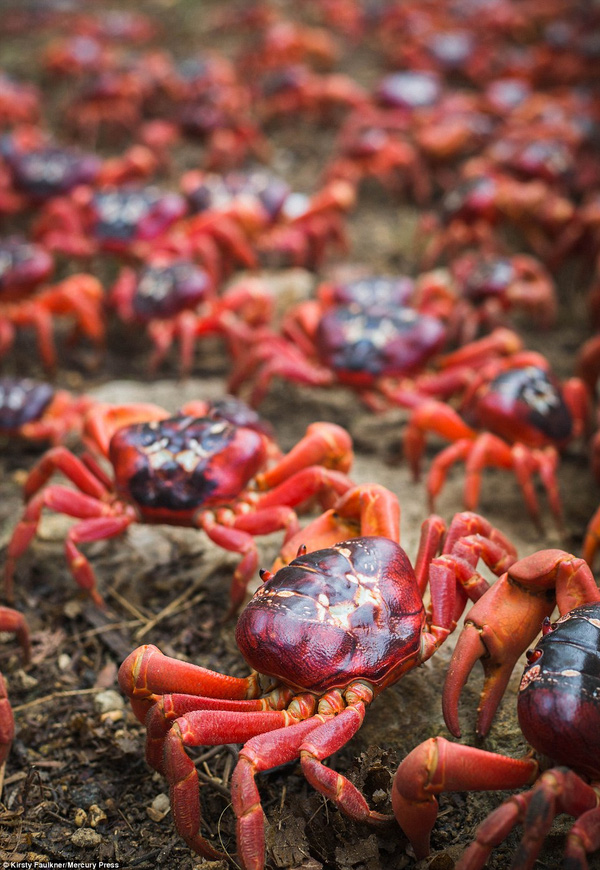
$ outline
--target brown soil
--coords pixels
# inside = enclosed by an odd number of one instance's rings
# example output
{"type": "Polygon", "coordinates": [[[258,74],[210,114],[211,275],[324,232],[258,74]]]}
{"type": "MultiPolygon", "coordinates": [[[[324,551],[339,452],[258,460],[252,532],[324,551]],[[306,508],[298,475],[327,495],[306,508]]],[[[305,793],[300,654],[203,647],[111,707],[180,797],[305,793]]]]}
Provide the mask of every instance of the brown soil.
{"type": "MultiPolygon", "coordinates": [[[[114,693],[118,665],[141,642],[155,643],[164,652],[222,672],[243,676],[248,671],[236,648],[231,624],[223,624],[233,559],[193,530],[137,526],[122,538],[87,547],[108,605],[101,612],[78,593],[66,568],[61,545],[68,519],[48,514],[28,554],[18,567],[16,606],[25,613],[33,633],[33,663],[22,670],[12,638],[1,638],[0,667],[7,680],[18,732],[7,764],[0,814],[0,861],[30,859],[117,860],[122,868],[224,868],[227,864],[204,862],[183,844],[163,806],[166,782],[145,765],[142,727],[114,693]]],[[[296,764],[260,776],[260,790],[267,818],[268,867],[310,870],[396,870],[418,866],[450,870],[480,822],[505,794],[451,794],[440,798],[440,814],[432,836],[432,857],[417,866],[396,824],[378,831],[354,824],[307,785],[296,764]]],[[[423,485],[414,483],[399,454],[404,412],[372,417],[346,389],[322,391],[275,383],[260,411],[274,426],[281,445],[289,449],[316,418],[346,425],[355,440],[357,457],[353,475],[357,482],[379,481],[397,493],[402,509],[403,545],[414,558],[420,524],[428,513],[423,485]]],[[[368,712],[362,730],[327,763],[348,776],[381,812],[389,811],[390,780],[400,759],[423,738],[447,733],[441,714],[440,695],[452,643],[435,657],[384,693],[368,712]]],[[[223,394],[227,363],[221,346],[210,344],[200,350],[193,379],[178,383],[174,356],[156,381],[147,376],[148,344],[113,327],[101,366],[90,372],[88,351],[65,348],[56,383],[113,401],[154,401],[172,410],[191,397],[215,397],[223,394]]],[[[585,450],[576,444],[565,452],[559,475],[566,520],[564,534],[558,535],[544,504],[545,529],[540,534],[527,518],[515,479],[501,472],[486,471],[479,511],[513,540],[522,556],[548,546],[561,546],[578,554],[585,525],[597,503],[598,491],[590,480],[585,450]]],[[[415,269],[414,210],[390,201],[376,185],[367,185],[351,222],[351,259],[374,270],[415,269]]],[[[234,821],[228,790],[236,745],[196,752],[206,833],[229,854],[235,853],[234,821]]],[[[313,190],[332,143],[333,131],[305,123],[300,131],[290,123],[273,130],[274,164],[283,166],[298,189],[313,190]]],[[[556,328],[541,335],[523,327],[527,344],[547,354],[561,377],[572,373],[574,352],[585,337],[583,293],[568,274],[561,276],[561,315],[556,328]]],[[[37,452],[11,443],[0,457],[0,543],[5,547],[20,509],[20,485],[37,452]]],[[[153,7],[170,26],[166,41],[178,55],[206,46],[199,4],[176,2],[153,7]]],[[[515,719],[517,669],[491,733],[481,746],[517,757],[527,750],[515,719]]],[[[558,868],[569,819],[556,821],[540,856],[539,867],[558,868]]],[[[461,710],[465,742],[472,743],[480,675],[476,672],[465,690],[461,710]]],[[[456,468],[436,507],[447,520],[461,507],[462,469],[456,468]]],[[[31,345],[23,340],[4,370],[43,377],[31,345]]],[[[351,71],[369,84],[381,71],[371,49],[354,52],[351,71]]],[[[23,37],[3,46],[6,67],[23,72],[23,37]]],[[[496,850],[488,866],[506,868],[519,840],[515,832],[496,850]]],[[[278,535],[259,540],[262,564],[268,568],[278,550],[278,535]]],[[[312,285],[314,276],[295,271],[284,276],[291,285],[312,285]]],[[[591,859],[590,867],[600,867],[600,858],[591,859]]]]}

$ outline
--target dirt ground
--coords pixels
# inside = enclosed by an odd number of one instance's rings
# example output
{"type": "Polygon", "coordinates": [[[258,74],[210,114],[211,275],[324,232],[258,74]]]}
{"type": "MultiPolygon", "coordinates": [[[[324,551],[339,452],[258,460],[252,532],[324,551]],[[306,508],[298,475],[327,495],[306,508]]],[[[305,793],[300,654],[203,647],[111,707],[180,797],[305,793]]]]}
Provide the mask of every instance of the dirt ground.
{"type": "MultiPolygon", "coordinates": [[[[118,693],[116,676],[119,664],[140,642],[154,643],[164,652],[228,674],[245,675],[248,670],[234,644],[232,624],[222,624],[234,559],[196,531],[136,525],[123,538],[87,546],[108,605],[103,612],[92,606],[77,590],[66,568],[61,545],[69,520],[48,513],[32,546],[17,568],[16,606],[26,615],[33,633],[33,661],[23,670],[12,638],[0,637],[0,668],[7,680],[18,731],[7,765],[0,809],[0,860],[114,860],[123,868],[226,868],[226,862],[205,862],[188,849],[175,832],[166,800],[166,782],[146,766],[143,755],[143,730],[118,693]]],[[[432,858],[417,864],[396,824],[377,831],[352,823],[307,785],[296,764],[260,776],[260,789],[267,818],[268,867],[312,870],[397,870],[416,867],[450,870],[481,821],[505,794],[452,794],[441,797],[439,818],[432,835],[432,858]]],[[[379,481],[395,491],[402,507],[402,542],[411,558],[415,557],[420,525],[428,513],[423,484],[414,482],[401,458],[400,443],[405,414],[399,410],[374,418],[347,389],[318,390],[275,383],[261,408],[284,448],[292,447],[313,420],[330,420],[347,427],[355,440],[356,460],[352,475],[357,482],[379,481]]],[[[400,759],[421,740],[438,734],[449,736],[441,716],[441,689],[452,645],[452,640],[433,659],[381,695],[368,711],[362,730],[327,763],[348,776],[380,812],[388,812],[391,778],[400,759]]],[[[57,384],[115,402],[150,400],[173,410],[189,398],[216,398],[224,393],[227,362],[222,346],[211,342],[199,350],[193,378],[178,382],[174,355],[155,381],[147,376],[148,342],[113,326],[102,365],[91,371],[88,350],[63,348],[57,384]]],[[[503,472],[486,471],[479,511],[511,538],[522,557],[547,546],[560,546],[579,554],[584,528],[598,501],[598,490],[590,478],[584,445],[574,444],[565,452],[559,475],[565,514],[565,532],[556,531],[544,501],[544,531],[539,533],[527,517],[515,479],[503,472]]],[[[415,210],[388,199],[376,185],[367,185],[350,220],[351,260],[375,271],[415,270],[415,210]]],[[[234,819],[228,788],[238,747],[232,745],[196,752],[206,833],[229,854],[235,853],[234,819]]],[[[562,378],[572,373],[574,353],[587,335],[583,292],[567,269],[559,278],[562,308],[557,327],[540,334],[521,324],[527,345],[546,354],[562,378]]],[[[298,189],[313,190],[333,140],[333,130],[305,123],[300,131],[289,123],[272,131],[275,167],[283,167],[298,189]]],[[[463,741],[518,757],[527,750],[516,723],[517,669],[488,739],[474,739],[474,721],[481,676],[477,668],[462,699],[463,741]]],[[[11,442],[0,455],[0,544],[4,549],[20,509],[20,487],[37,451],[11,442]]],[[[206,46],[202,17],[193,3],[165,3],[151,7],[171,27],[165,43],[180,55],[206,46]]],[[[557,869],[569,820],[563,817],[551,829],[537,866],[557,869]]],[[[4,371],[43,377],[27,338],[4,364],[4,371]]],[[[461,508],[462,468],[455,469],[436,507],[446,520],[461,508]]],[[[295,270],[265,277],[301,295],[316,282],[315,276],[295,270]]],[[[351,70],[368,84],[381,72],[373,52],[366,49],[354,53],[351,70]]],[[[489,860],[493,870],[507,867],[519,839],[514,832],[489,860]]],[[[278,534],[259,540],[262,566],[269,568],[281,542],[278,534]]],[[[4,64],[19,71],[23,41],[4,44],[4,64]]],[[[591,858],[590,867],[600,868],[600,858],[591,858]]]]}

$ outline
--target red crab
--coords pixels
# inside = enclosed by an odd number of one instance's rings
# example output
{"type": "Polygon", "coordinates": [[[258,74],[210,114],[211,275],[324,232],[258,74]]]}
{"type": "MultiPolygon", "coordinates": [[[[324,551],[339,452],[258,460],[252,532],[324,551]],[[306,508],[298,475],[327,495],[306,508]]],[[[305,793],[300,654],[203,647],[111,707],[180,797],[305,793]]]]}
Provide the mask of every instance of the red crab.
{"type": "Polygon", "coordinates": [[[272,70],[299,63],[306,63],[311,67],[322,69],[331,69],[339,58],[339,46],[329,30],[318,27],[311,27],[286,20],[279,20],[271,23],[262,30],[257,40],[243,51],[236,64],[242,75],[250,77],[255,76],[267,70],[272,70]]]}
{"type": "Polygon", "coordinates": [[[95,145],[101,133],[110,133],[111,139],[118,135],[131,135],[144,118],[144,106],[153,92],[153,82],[139,68],[126,66],[122,68],[114,67],[103,70],[91,78],[85,79],[77,92],[72,95],[64,111],[64,123],[76,133],[78,137],[95,145]]]}
{"type": "Polygon", "coordinates": [[[22,438],[28,441],[60,443],[66,438],[81,432],[84,417],[95,402],[88,396],[74,396],[65,390],[55,390],[50,384],[17,377],[3,376],[0,380],[0,435],[11,438],[22,438]]]}
{"type": "Polygon", "coordinates": [[[444,196],[441,205],[440,217],[427,215],[422,229],[432,231],[423,255],[423,265],[428,269],[444,256],[449,258],[469,248],[477,247],[485,252],[496,254],[505,247],[497,232],[499,227],[510,226],[518,230],[537,256],[546,261],[553,256],[555,246],[561,246],[564,239],[570,232],[576,209],[571,200],[552,190],[549,185],[539,179],[522,182],[498,170],[461,178],[457,185],[444,196]]]}
{"type": "Polygon", "coordinates": [[[440,351],[446,340],[446,327],[439,317],[409,306],[408,298],[413,288],[412,282],[383,276],[366,276],[337,287],[325,284],[318,289],[318,299],[301,303],[286,314],[280,332],[267,339],[260,335],[233,372],[229,387],[235,392],[249,379],[253,384],[250,403],[258,404],[264,397],[273,378],[278,377],[315,386],[331,386],[337,382],[350,385],[371,408],[382,408],[376,389],[379,379],[406,376],[420,372],[428,360],[440,351]]]}
{"type": "MultiPolygon", "coordinates": [[[[174,823],[189,846],[207,858],[220,858],[220,853],[199,833],[202,820],[194,765],[185,747],[244,741],[232,779],[232,804],[236,815],[239,856],[243,870],[262,870],[265,861],[264,817],[254,775],[298,758],[309,782],[355,820],[377,824],[388,818],[370,809],[361,793],[344,777],[321,762],[342,747],[357,732],[372,699],[434,653],[452,631],[469,595],[476,600],[488,585],[475,569],[480,558],[497,574],[513,562],[516,554],[508,541],[484,519],[473,514],[457,514],[447,531],[440,517],[430,517],[423,525],[420,550],[414,569],[397,539],[397,530],[384,519],[381,524],[392,538],[377,534],[363,535],[309,553],[304,545],[294,560],[275,573],[262,572],[263,583],[238,619],[236,634],[238,645],[249,666],[258,669],[246,678],[235,678],[163,656],[155,646],[144,646],[133,652],[120,667],[119,681],[136,714],[147,726],[147,761],[170,780],[174,823]],[[431,581],[432,608],[427,614],[421,600],[431,581]]],[[[379,532],[381,517],[366,514],[361,531],[379,532]]]]}
{"type": "Polygon", "coordinates": [[[259,278],[244,278],[231,285],[219,296],[208,273],[189,259],[155,255],[138,271],[128,267],[123,268],[110,292],[109,301],[123,322],[139,324],[145,327],[154,347],[150,368],[153,372],[160,365],[175,341],[180,341],[180,373],[187,376],[192,366],[194,349],[198,339],[208,335],[216,334],[224,336],[234,351],[238,341],[248,342],[255,328],[267,325],[272,318],[273,298],[259,278]]]}
{"type": "Polygon", "coordinates": [[[64,319],[73,323],[72,340],[78,339],[82,334],[93,343],[97,350],[103,347],[105,334],[104,311],[104,293],[101,283],[91,274],[77,273],[54,285],[43,285],[30,294],[13,299],[4,300],[0,293],[0,357],[6,354],[13,345],[16,332],[23,328],[32,328],[36,333],[41,360],[47,370],[55,369],[57,360],[53,331],[55,321],[64,319]]]}
{"type": "Polygon", "coordinates": [[[589,417],[589,401],[587,391],[582,381],[574,377],[560,386],[543,355],[531,352],[520,352],[503,359],[492,360],[476,373],[460,366],[449,372],[444,386],[466,386],[457,410],[441,401],[424,398],[423,391],[435,385],[435,378],[428,385],[425,377],[412,393],[407,389],[399,399],[399,403],[414,407],[404,438],[404,452],[417,477],[428,431],[432,431],[454,442],[434,458],[428,475],[427,486],[431,505],[442,488],[449,470],[456,461],[466,460],[465,507],[474,510],[478,502],[482,471],[487,466],[509,469],[514,472],[521,487],[527,508],[535,521],[539,521],[539,508],[532,480],[534,474],[539,472],[556,521],[560,524],[562,512],[555,474],[558,461],[558,451],[571,441],[582,435],[589,417]]]}
{"type": "Polygon", "coordinates": [[[134,145],[118,157],[103,160],[96,154],[58,145],[51,137],[34,127],[20,127],[9,134],[5,134],[0,140],[0,182],[2,186],[0,197],[0,210],[14,211],[28,207],[38,207],[49,200],[69,194],[80,185],[89,185],[97,188],[145,179],[154,173],[159,165],[159,159],[148,146],[140,144],[134,145]]]}
{"type": "Polygon", "coordinates": [[[299,114],[315,122],[322,124],[330,124],[337,121],[340,115],[352,110],[365,110],[369,102],[368,93],[352,78],[341,73],[318,73],[302,63],[298,63],[267,72],[262,77],[257,98],[257,113],[263,122],[294,120],[299,114]]]}
{"type": "MultiPolygon", "coordinates": [[[[532,593],[529,597],[532,617],[525,632],[515,615],[513,602],[501,616],[493,610],[503,603],[500,594],[493,603],[485,594],[470,612],[469,617],[486,602],[488,609],[464,630],[471,633],[471,651],[465,667],[460,661],[462,635],[452,659],[460,664],[457,676],[451,663],[449,673],[461,687],[475,658],[481,654],[486,674],[485,707],[493,706],[502,694],[519,652],[537,635],[543,618],[543,636],[530,652],[519,690],[518,713],[521,730],[535,751],[560,766],[549,768],[530,755],[518,760],[464,745],[451,743],[438,736],[417,746],[399,765],[391,797],[397,820],[411,842],[418,860],[429,854],[429,838],[437,816],[437,794],[450,791],[512,789],[535,782],[532,789],[509,798],[478,827],[475,840],[456,864],[457,870],[481,870],[495,846],[500,844],[518,823],[524,826],[523,836],[511,867],[520,870],[532,868],[556,815],[565,812],[577,818],[567,837],[564,866],[587,870],[586,855],[600,848],[598,837],[598,719],[597,682],[599,639],[600,594],[586,562],[560,550],[544,550],[510,566],[507,583],[525,583],[532,593]],[[534,592],[554,588],[562,617],[551,625],[547,614],[554,608],[554,596],[545,604],[534,592]],[[507,657],[494,632],[504,615],[509,617],[500,639],[508,640],[516,655],[507,657]],[[503,673],[502,680],[492,676],[499,664],[503,673]]],[[[452,691],[447,703],[451,715],[445,717],[452,734],[459,735],[455,712],[457,698],[452,691]]],[[[489,594],[506,581],[503,577],[489,594]]]]}
{"type": "Polygon", "coordinates": [[[143,260],[169,229],[187,213],[186,199],[174,192],[164,191],[154,186],[117,186],[98,189],[83,185],[74,189],[68,196],[55,198],[41,208],[32,228],[33,237],[50,250],[80,258],[89,258],[100,251],[138,258],[143,260]]]}
{"type": "Polygon", "coordinates": [[[39,89],[34,84],[19,82],[2,72],[0,76],[0,127],[11,126],[15,124],[35,124],[39,121],[41,96],[39,89]]]}
{"type": "Polygon", "coordinates": [[[75,78],[104,71],[115,65],[116,57],[114,50],[92,35],[76,35],[55,38],[47,44],[43,50],[42,65],[44,72],[49,75],[73,80],[75,78]]]}
{"type": "Polygon", "coordinates": [[[342,128],[339,135],[334,158],[326,169],[325,176],[326,180],[343,179],[356,185],[368,178],[374,178],[386,189],[399,194],[410,193],[415,202],[422,205],[430,200],[432,191],[429,173],[419,148],[415,144],[413,136],[405,129],[406,125],[403,117],[398,125],[396,116],[380,111],[361,111],[353,114],[342,128]]]}
{"type": "Polygon", "coordinates": [[[34,288],[48,279],[54,270],[54,263],[53,259],[46,249],[40,245],[31,242],[22,236],[14,235],[0,239],[0,301],[19,299],[26,295],[34,288]]]}
{"type": "Polygon", "coordinates": [[[203,264],[216,278],[227,272],[222,262],[236,261],[249,268],[255,268],[260,262],[267,266],[286,264],[317,268],[321,263],[330,244],[345,247],[345,230],[343,215],[353,207],[355,198],[352,186],[340,181],[330,183],[311,196],[292,192],[287,183],[267,170],[256,169],[248,172],[230,172],[223,176],[193,171],[182,176],[182,186],[192,209],[199,212],[180,224],[170,238],[174,249],[202,259],[203,264]]]}
{"type": "MultiPolygon", "coordinates": [[[[2,791],[5,763],[10,749],[14,734],[14,719],[8,698],[6,684],[0,672],[0,796],[2,791]]],[[[0,606],[0,631],[15,633],[22,650],[23,662],[27,664],[30,658],[30,642],[28,626],[22,614],[10,608],[0,606]]]]}
{"type": "Polygon", "coordinates": [[[227,276],[235,264],[248,268],[257,268],[258,262],[254,242],[258,234],[278,218],[286,198],[290,195],[289,186],[281,179],[264,169],[257,169],[246,172],[232,171],[224,175],[196,170],[192,170],[182,175],[180,185],[193,215],[178,226],[177,233],[170,236],[173,248],[199,259],[216,282],[227,276]]]}
{"type": "Polygon", "coordinates": [[[352,485],[345,473],[353,461],[351,439],[341,427],[321,422],[310,425],[304,438],[282,458],[272,440],[256,427],[254,412],[229,410],[192,402],[173,417],[157,406],[97,406],[87,417],[84,436],[89,445],[112,464],[114,478],[110,478],[93,457],[82,460],[61,446],[48,451],[31,470],[24,488],[27,505],[9,543],[5,582],[10,590],[16,561],[34,537],[44,506],[82,520],[69,530],[65,544],[67,562],[76,582],[101,604],[93,569],[78,547],[82,543],[121,535],[130,524],[140,522],[202,528],[214,543],[243,556],[232,578],[230,613],[234,613],[243,601],[247,583],[256,570],[258,555],[253,536],[284,529],[289,538],[299,527],[295,507],[301,508],[316,498],[325,507],[352,485]],[[45,485],[54,472],[60,471],[76,485],[78,492],[58,484],[45,485]]]}
{"type": "Polygon", "coordinates": [[[504,313],[519,309],[530,315],[536,324],[543,328],[551,327],[557,318],[558,302],[555,283],[549,271],[537,258],[524,254],[501,256],[470,252],[451,261],[449,268],[456,282],[459,299],[457,317],[461,317],[465,334],[476,334],[481,326],[488,329],[502,324],[504,313]]]}

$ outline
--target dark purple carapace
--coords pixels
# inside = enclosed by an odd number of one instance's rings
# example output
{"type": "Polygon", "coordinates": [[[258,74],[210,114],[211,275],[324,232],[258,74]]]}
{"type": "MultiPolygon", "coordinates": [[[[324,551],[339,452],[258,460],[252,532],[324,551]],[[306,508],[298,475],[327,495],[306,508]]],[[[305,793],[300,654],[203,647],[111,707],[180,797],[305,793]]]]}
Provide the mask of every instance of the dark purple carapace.
{"type": "Polygon", "coordinates": [[[557,380],[552,374],[537,366],[527,366],[506,370],[476,392],[463,412],[464,419],[474,427],[490,431],[512,443],[519,441],[531,447],[540,447],[551,443],[559,447],[568,442],[573,435],[573,420],[557,380]]]}
{"type": "Polygon", "coordinates": [[[187,205],[184,197],[172,192],[164,192],[155,187],[129,188],[124,187],[98,191],[93,194],[91,205],[93,218],[92,232],[97,241],[106,249],[119,248],[138,240],[149,241],[158,237],[187,212],[187,205]]]}
{"type": "Polygon", "coordinates": [[[433,106],[440,100],[443,91],[442,80],[436,73],[427,71],[400,71],[385,76],[376,88],[376,97],[380,103],[388,107],[411,111],[433,106]]]}
{"type": "Polygon", "coordinates": [[[492,108],[501,116],[516,108],[521,104],[531,95],[532,87],[530,83],[524,78],[510,77],[496,79],[489,84],[485,90],[485,94],[492,108]]]}
{"type": "Polygon", "coordinates": [[[236,630],[236,642],[251,667],[297,689],[318,693],[346,686],[354,680],[363,679],[377,685],[392,683],[416,663],[419,653],[421,632],[424,625],[424,611],[413,568],[401,547],[390,539],[373,536],[356,538],[299,557],[278,571],[259,588],[239,618],[236,630]]]}
{"type": "Polygon", "coordinates": [[[600,758],[598,752],[600,725],[600,603],[593,603],[580,606],[566,614],[545,633],[533,651],[528,654],[528,663],[521,681],[518,702],[518,713],[520,726],[528,742],[538,751],[557,763],[566,765],[579,773],[596,780],[600,777],[600,758]]]}
{"type": "Polygon", "coordinates": [[[193,309],[208,298],[212,290],[212,282],[205,270],[189,261],[178,261],[163,265],[149,265],[143,268],[139,275],[135,292],[132,301],[132,310],[138,319],[147,322],[156,318],[170,318],[185,310],[193,309]]]}
{"type": "Polygon", "coordinates": [[[445,195],[441,204],[441,213],[443,221],[447,224],[454,219],[470,222],[481,219],[492,221],[497,217],[496,199],[498,187],[494,177],[482,175],[468,180],[458,185],[445,195]]]}
{"type": "Polygon", "coordinates": [[[256,411],[241,400],[233,396],[227,396],[211,403],[206,415],[212,418],[225,420],[237,427],[241,426],[252,429],[265,435],[270,438],[274,437],[273,429],[267,421],[262,419],[256,411]]]}
{"type": "Polygon", "coordinates": [[[6,376],[0,379],[0,432],[10,432],[18,429],[28,423],[39,420],[42,416],[54,397],[55,391],[49,384],[23,379],[6,376]]]}
{"type": "Polygon", "coordinates": [[[354,306],[343,307],[339,306],[327,311],[322,318],[317,329],[315,341],[320,360],[336,373],[339,379],[358,385],[368,385],[379,376],[401,376],[417,373],[430,358],[442,348],[446,338],[446,329],[443,323],[434,317],[421,314],[412,308],[399,308],[395,311],[382,306],[365,309],[354,306]]]}
{"type": "Polygon", "coordinates": [[[435,32],[427,39],[426,46],[431,56],[440,66],[444,73],[449,73],[453,71],[463,69],[466,63],[471,59],[476,45],[474,34],[466,30],[456,30],[435,32]]]}
{"type": "Polygon", "coordinates": [[[373,306],[389,306],[391,310],[407,306],[415,291],[414,281],[410,278],[405,276],[394,277],[373,275],[342,282],[333,282],[330,286],[328,301],[335,305],[349,305],[354,303],[362,308],[369,308],[373,306]]]}
{"type": "Polygon", "coordinates": [[[539,179],[550,184],[555,184],[559,182],[568,183],[573,180],[575,173],[575,156],[572,149],[564,142],[557,139],[536,140],[524,143],[517,143],[500,139],[489,149],[490,156],[501,165],[511,170],[515,175],[523,180],[539,179]]]}
{"type": "Polygon", "coordinates": [[[11,291],[21,291],[29,289],[45,281],[52,273],[54,266],[53,257],[40,245],[30,242],[20,236],[12,236],[0,240],[0,298],[11,291]]]}
{"type": "Polygon", "coordinates": [[[230,172],[223,176],[206,172],[198,186],[186,193],[193,212],[201,212],[211,209],[229,209],[237,200],[241,206],[245,202],[251,205],[256,202],[263,208],[271,221],[275,220],[281,212],[284,204],[291,192],[289,185],[268,170],[260,168],[247,172],[230,172]]]}
{"type": "Polygon", "coordinates": [[[4,138],[2,145],[2,157],[10,168],[15,188],[37,202],[43,202],[53,197],[66,194],[80,184],[92,184],[97,177],[101,166],[101,159],[93,154],[85,154],[73,149],[50,146],[21,151],[12,146],[10,136],[4,138]]]}
{"type": "Polygon", "coordinates": [[[110,442],[109,457],[115,471],[115,488],[119,495],[137,505],[145,520],[184,525],[186,517],[191,525],[197,509],[226,504],[236,498],[266,461],[265,438],[252,429],[232,424],[223,418],[177,416],[158,422],[133,424],[117,430],[110,442]]]}
{"type": "Polygon", "coordinates": [[[499,297],[506,293],[507,288],[516,279],[516,270],[510,259],[502,257],[494,257],[492,258],[484,258],[474,263],[474,267],[470,269],[462,285],[462,295],[471,302],[478,303],[490,298],[499,297]]]}

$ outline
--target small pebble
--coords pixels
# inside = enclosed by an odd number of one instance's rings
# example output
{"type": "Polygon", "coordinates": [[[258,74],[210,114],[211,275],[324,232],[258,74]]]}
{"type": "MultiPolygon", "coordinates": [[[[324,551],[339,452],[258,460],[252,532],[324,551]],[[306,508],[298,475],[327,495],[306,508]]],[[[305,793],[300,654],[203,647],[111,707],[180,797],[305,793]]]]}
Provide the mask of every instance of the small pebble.
{"type": "Polygon", "coordinates": [[[83,808],[76,808],[74,816],[74,821],[76,825],[80,828],[87,824],[87,814],[83,808]]]}
{"type": "Polygon", "coordinates": [[[102,838],[98,833],[91,828],[84,827],[74,832],[74,833],[71,837],[71,842],[78,847],[91,847],[100,845],[102,838]]]}
{"type": "Polygon", "coordinates": [[[99,824],[107,820],[106,814],[102,808],[95,804],[91,804],[89,808],[88,815],[89,813],[89,823],[92,828],[96,828],[98,824],[99,824]]]}
{"type": "Polygon", "coordinates": [[[105,713],[101,714],[100,719],[102,723],[107,721],[112,722],[116,722],[122,720],[124,717],[124,712],[121,710],[110,710],[105,713]]]}
{"type": "Polygon", "coordinates": [[[125,702],[122,696],[114,690],[108,689],[97,694],[94,698],[94,707],[101,713],[106,713],[110,711],[122,710],[125,702]]]}
{"type": "Polygon", "coordinates": [[[71,666],[72,661],[70,656],[64,653],[63,653],[58,656],[57,662],[59,670],[63,672],[68,670],[71,666]]]}
{"type": "Polygon", "coordinates": [[[161,821],[168,813],[170,809],[170,801],[168,795],[164,793],[160,793],[155,797],[150,806],[146,808],[147,815],[151,818],[152,821],[161,821]]]}

